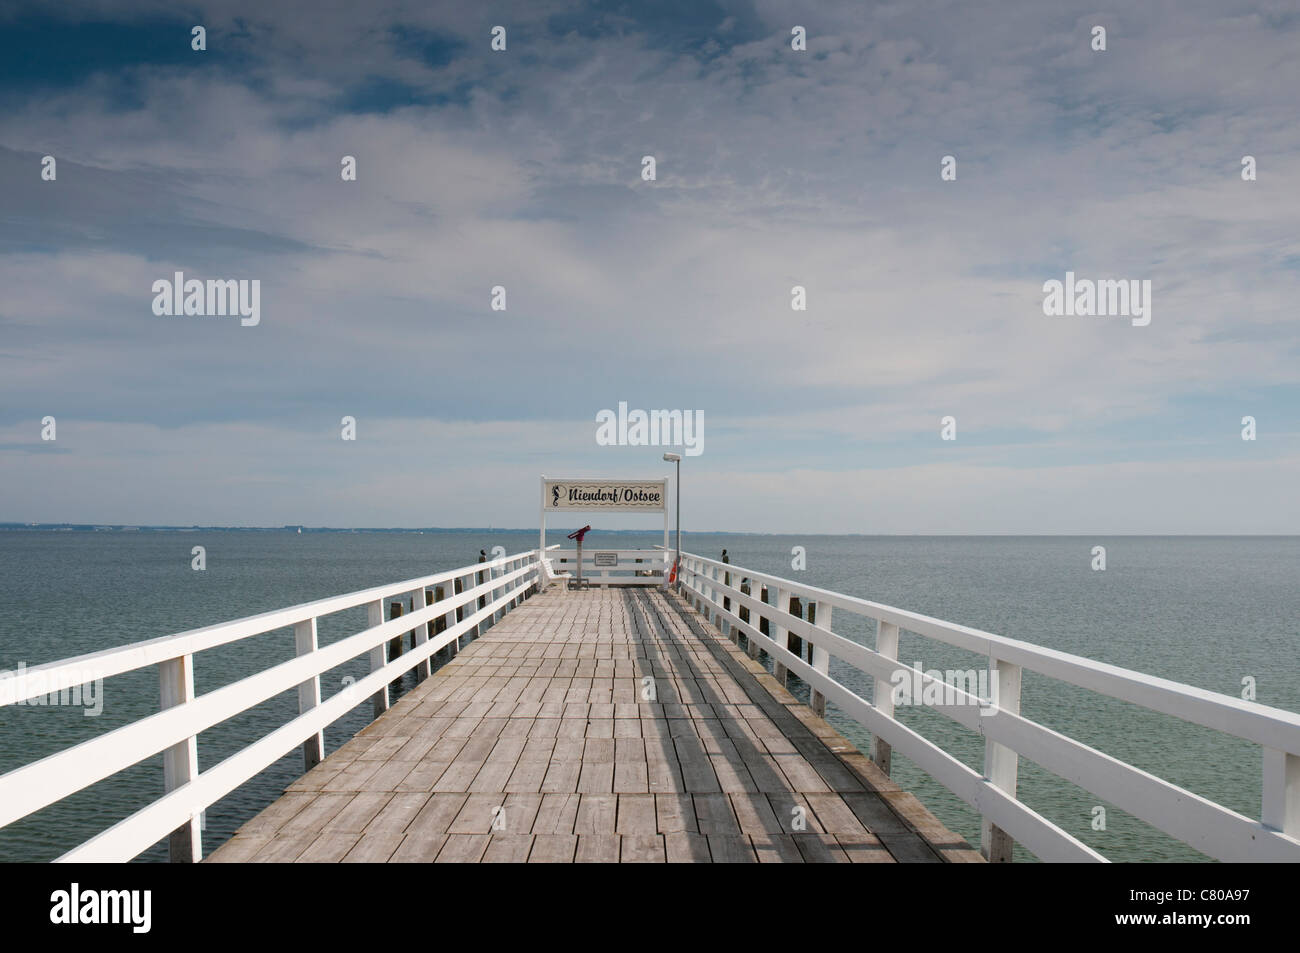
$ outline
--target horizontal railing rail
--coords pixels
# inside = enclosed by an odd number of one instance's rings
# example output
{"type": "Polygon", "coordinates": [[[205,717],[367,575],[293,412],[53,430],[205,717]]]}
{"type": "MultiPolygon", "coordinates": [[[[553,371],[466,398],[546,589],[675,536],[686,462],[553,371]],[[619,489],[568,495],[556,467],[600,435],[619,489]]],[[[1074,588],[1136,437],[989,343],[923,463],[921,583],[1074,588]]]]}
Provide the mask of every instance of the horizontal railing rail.
{"type": "Polygon", "coordinates": [[[202,856],[199,823],[203,811],[301,744],[307,769],[323,758],[323,731],[369,697],[376,717],[389,707],[389,685],[414,668],[421,678],[429,674],[431,657],[472,631],[476,633],[527,597],[540,579],[536,549],[417,578],[38,666],[0,677],[0,705],[7,705],[153,665],[159,666],[162,710],[0,776],[0,828],[155,755],[164,753],[164,795],[58,859],[124,862],[168,837],[172,860],[197,860],[202,856]],[[295,629],[295,658],[201,695],[194,694],[193,657],[202,651],[287,627],[295,629]],[[205,771],[199,771],[196,740],[203,731],[297,687],[300,715],[205,771]],[[368,627],[323,648],[317,644],[317,622],[320,617],[366,606],[368,627]],[[371,672],[326,701],[321,700],[320,675],[368,653],[371,672]],[[385,599],[411,596],[412,612],[383,621],[385,599]],[[397,652],[406,633],[415,634],[410,652],[397,652]]]}
{"type": "Polygon", "coordinates": [[[1043,860],[1098,861],[1106,858],[1016,798],[1017,761],[1021,755],[1213,858],[1228,861],[1300,861],[1300,715],[1255,703],[684,552],[681,581],[705,616],[736,639],[743,632],[754,656],[760,648],[771,656],[779,681],[791,671],[809,685],[813,707],[823,714],[827,698],[874,735],[872,757],[887,774],[892,750],[897,750],[982,815],[981,850],[988,859],[1009,861],[1015,840],[1043,860]],[[1024,669],[1253,742],[1263,747],[1263,796],[1260,820],[1251,819],[1020,715],[1020,686],[1024,669]],[[988,660],[988,698],[897,662],[899,630],[984,655],[988,660]],[[921,690],[914,702],[936,710],[985,738],[985,769],[978,773],[895,717],[895,689],[905,683],[921,690]],[[876,622],[875,650],[833,632],[832,623],[836,609],[876,622]],[[832,656],[874,679],[871,703],[829,675],[832,656]]]}
{"type": "MultiPolygon", "coordinates": [[[[594,585],[663,585],[669,560],[662,549],[602,549],[586,545],[582,552],[582,575],[594,585]]],[[[556,572],[577,574],[577,549],[550,549],[546,555],[556,572]]]]}

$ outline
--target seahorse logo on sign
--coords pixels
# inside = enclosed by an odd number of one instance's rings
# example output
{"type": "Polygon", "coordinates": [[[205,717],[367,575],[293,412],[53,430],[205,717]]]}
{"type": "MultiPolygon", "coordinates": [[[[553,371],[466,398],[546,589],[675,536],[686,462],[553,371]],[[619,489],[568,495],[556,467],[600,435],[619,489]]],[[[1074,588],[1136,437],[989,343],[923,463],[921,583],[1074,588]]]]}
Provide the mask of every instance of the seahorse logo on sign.
{"type": "Polygon", "coordinates": [[[554,507],[559,505],[559,500],[562,488],[559,484],[552,487],[552,493],[553,497],[552,504],[554,507]]]}

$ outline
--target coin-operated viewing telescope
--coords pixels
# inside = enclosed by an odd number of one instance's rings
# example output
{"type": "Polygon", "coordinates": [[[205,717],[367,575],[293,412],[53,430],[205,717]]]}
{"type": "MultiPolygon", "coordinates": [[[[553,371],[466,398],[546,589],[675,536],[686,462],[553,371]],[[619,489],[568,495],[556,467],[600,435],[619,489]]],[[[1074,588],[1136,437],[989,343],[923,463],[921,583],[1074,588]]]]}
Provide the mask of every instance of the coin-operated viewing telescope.
{"type": "Polygon", "coordinates": [[[582,573],[583,558],[582,553],[583,540],[586,534],[593,528],[588,525],[568,535],[568,539],[576,541],[576,559],[577,565],[575,577],[568,581],[569,590],[580,589],[590,589],[589,580],[583,578],[582,573]]]}

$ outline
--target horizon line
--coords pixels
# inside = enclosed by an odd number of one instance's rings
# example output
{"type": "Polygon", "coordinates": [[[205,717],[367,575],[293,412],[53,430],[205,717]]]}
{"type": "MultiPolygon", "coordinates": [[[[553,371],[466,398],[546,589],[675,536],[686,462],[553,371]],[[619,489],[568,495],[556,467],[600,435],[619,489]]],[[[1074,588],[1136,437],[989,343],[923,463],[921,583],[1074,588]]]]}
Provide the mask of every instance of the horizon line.
{"type": "MultiPolygon", "coordinates": [[[[537,533],[539,527],[441,527],[309,526],[305,524],[284,524],[276,526],[201,524],[152,524],[75,522],[34,522],[0,521],[0,531],[21,531],[126,532],[137,531],[170,532],[216,531],[239,532],[306,532],[341,533],[355,532],[380,533],[537,533]]],[[[736,530],[695,530],[682,528],[683,535],[822,537],[928,538],[1051,538],[1055,537],[1086,538],[1103,536],[1141,538],[1296,538],[1300,533],[1154,533],[1106,532],[1040,533],[886,533],[855,532],[851,533],[804,533],[736,530]]],[[[605,533],[659,535],[659,529],[611,529],[595,530],[605,533]]],[[[568,527],[548,526],[548,530],[557,532],[568,527]]]]}

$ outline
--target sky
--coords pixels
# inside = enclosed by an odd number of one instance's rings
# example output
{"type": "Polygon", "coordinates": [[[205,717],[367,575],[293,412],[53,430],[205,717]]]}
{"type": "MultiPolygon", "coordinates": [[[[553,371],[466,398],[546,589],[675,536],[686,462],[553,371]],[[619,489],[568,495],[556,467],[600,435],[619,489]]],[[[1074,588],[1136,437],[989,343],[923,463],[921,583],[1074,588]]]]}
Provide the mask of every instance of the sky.
{"type": "MultiPolygon", "coordinates": [[[[775,533],[1062,534],[1300,533],[1300,121],[1300,13],[1292,2],[972,3],[752,0],[432,3],[202,3],[69,0],[0,4],[0,521],[279,526],[536,526],[539,477],[671,477],[660,446],[603,446],[596,415],[619,406],[700,412],[703,451],[682,461],[685,529],[775,533]],[[187,278],[259,280],[261,318],[155,314],[153,283],[181,271],[187,278]],[[1151,281],[1151,320],[1044,313],[1044,281],[1082,278],[1151,281]],[[342,156],[356,158],[356,181],[342,178],[342,156]],[[205,27],[206,50],[192,50],[193,26],[205,27]],[[492,50],[493,27],[505,27],[506,50],[492,50]],[[793,287],[805,288],[807,310],[792,309],[793,287]],[[792,50],[793,27],[804,27],[806,50],[792,50]]],[[[600,517],[605,528],[654,526],[656,517],[600,517]]]]}

